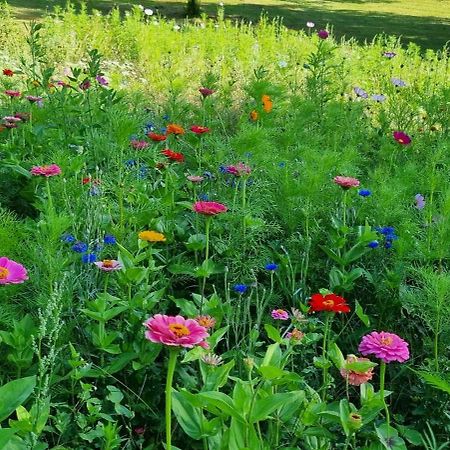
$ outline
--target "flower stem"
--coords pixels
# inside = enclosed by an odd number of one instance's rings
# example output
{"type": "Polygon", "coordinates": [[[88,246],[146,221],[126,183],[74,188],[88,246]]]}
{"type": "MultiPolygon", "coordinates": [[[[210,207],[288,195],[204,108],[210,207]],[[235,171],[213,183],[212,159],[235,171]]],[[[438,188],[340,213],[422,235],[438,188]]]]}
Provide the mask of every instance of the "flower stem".
{"type": "Polygon", "coordinates": [[[166,382],[165,397],[165,408],[166,430],[166,450],[172,450],[171,441],[171,416],[172,394],[172,388],[173,378],[175,370],[177,359],[178,353],[178,349],[169,349],[169,358],[167,374],[166,382]]]}
{"type": "MultiPolygon", "coordinates": [[[[205,259],[205,266],[206,266],[209,259],[210,227],[212,219],[212,217],[207,217],[206,220],[205,232],[206,238],[205,259]]],[[[207,275],[204,275],[203,277],[201,289],[201,297],[200,312],[200,316],[202,313],[204,300],[204,296],[206,284],[207,275]]]]}
{"type": "Polygon", "coordinates": [[[46,183],[46,187],[48,203],[48,212],[50,216],[53,216],[54,209],[53,204],[51,193],[50,185],[48,176],[45,179],[46,183]]]}
{"type": "Polygon", "coordinates": [[[328,382],[328,368],[325,362],[327,355],[327,351],[328,337],[331,323],[332,313],[327,313],[327,318],[326,318],[322,350],[323,350],[322,354],[324,366],[323,369],[323,387],[322,385],[323,393],[322,397],[324,401],[326,398],[328,382]]]}
{"type": "Polygon", "coordinates": [[[380,365],[380,392],[381,400],[382,400],[386,415],[387,433],[388,434],[389,434],[390,422],[390,415],[388,407],[385,400],[384,390],[385,384],[386,363],[383,360],[380,365]]]}

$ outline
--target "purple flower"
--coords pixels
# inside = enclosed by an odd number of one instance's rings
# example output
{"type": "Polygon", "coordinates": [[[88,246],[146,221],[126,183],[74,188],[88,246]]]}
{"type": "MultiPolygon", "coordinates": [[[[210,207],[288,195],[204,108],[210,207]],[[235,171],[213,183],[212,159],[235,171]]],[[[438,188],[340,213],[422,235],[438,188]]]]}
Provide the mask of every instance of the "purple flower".
{"type": "Polygon", "coordinates": [[[85,243],[81,241],[77,241],[72,247],[72,250],[75,252],[79,253],[83,253],[87,251],[88,249],[88,244],[85,243]]]}
{"type": "Polygon", "coordinates": [[[324,40],[328,38],[329,37],[329,33],[325,30],[321,29],[323,30],[319,30],[317,34],[319,38],[324,40]]]}
{"type": "Polygon", "coordinates": [[[396,362],[404,362],[409,359],[410,355],[408,346],[409,344],[397,335],[389,332],[377,332],[375,331],[363,337],[359,346],[359,351],[363,356],[373,355],[385,363],[396,362]]]}
{"type": "Polygon", "coordinates": [[[353,90],[357,96],[362,98],[367,99],[368,97],[368,95],[366,91],[359,87],[354,87],[353,90]]]}
{"type": "Polygon", "coordinates": [[[386,100],[386,96],[382,94],[374,94],[371,96],[372,100],[376,101],[380,103],[385,101],[386,100]]]}
{"type": "Polygon", "coordinates": [[[383,56],[389,59],[391,59],[396,56],[396,53],[395,52],[387,51],[383,53],[383,56]]]}
{"type": "Polygon", "coordinates": [[[108,80],[103,76],[101,75],[97,75],[96,77],[96,81],[102,86],[108,86],[109,84],[108,80]]]}
{"type": "Polygon", "coordinates": [[[417,193],[415,197],[416,207],[418,210],[422,210],[425,206],[425,200],[423,196],[424,195],[418,194],[417,193]]]}
{"type": "Polygon", "coordinates": [[[369,247],[373,249],[378,247],[379,246],[379,242],[375,240],[373,241],[372,241],[368,244],[368,248],[369,247]]]}
{"type": "Polygon", "coordinates": [[[272,318],[276,320],[287,320],[289,319],[289,315],[288,312],[282,309],[276,309],[278,310],[273,310],[271,313],[272,318]]]}
{"type": "Polygon", "coordinates": [[[82,254],[82,262],[87,264],[89,263],[93,263],[95,262],[97,258],[95,254],[93,253],[82,254]]]}
{"type": "Polygon", "coordinates": [[[359,195],[363,197],[367,197],[371,195],[372,194],[370,190],[366,189],[360,189],[358,192],[359,195]]]}
{"type": "Polygon", "coordinates": [[[233,286],[233,290],[238,293],[240,294],[244,294],[247,291],[248,287],[247,285],[243,284],[237,284],[233,286]]]}
{"type": "Polygon", "coordinates": [[[266,263],[265,269],[269,271],[276,271],[278,269],[278,265],[274,263],[268,263],[267,265],[266,263]]]}
{"type": "Polygon", "coordinates": [[[398,78],[393,77],[392,79],[391,77],[391,82],[394,86],[399,87],[406,87],[407,85],[408,84],[404,81],[398,78]]]}

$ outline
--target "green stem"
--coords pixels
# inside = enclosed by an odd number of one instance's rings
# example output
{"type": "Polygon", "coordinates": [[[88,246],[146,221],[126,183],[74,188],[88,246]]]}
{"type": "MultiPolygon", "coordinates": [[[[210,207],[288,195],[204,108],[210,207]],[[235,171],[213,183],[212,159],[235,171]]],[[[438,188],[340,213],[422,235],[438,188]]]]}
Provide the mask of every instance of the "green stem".
{"type": "Polygon", "coordinates": [[[346,220],[347,202],[348,190],[346,189],[344,190],[343,203],[343,226],[346,227],[346,220]]]}
{"type": "Polygon", "coordinates": [[[46,183],[46,187],[48,203],[48,211],[50,216],[53,216],[54,209],[53,204],[50,187],[49,179],[47,176],[45,179],[46,183]]]}
{"type": "Polygon", "coordinates": [[[388,434],[389,434],[390,422],[390,416],[388,407],[385,400],[385,389],[384,391],[385,383],[386,364],[383,360],[380,365],[380,392],[381,400],[382,400],[386,415],[387,433],[388,434]]]}
{"type": "MultiPolygon", "coordinates": [[[[205,232],[206,238],[205,260],[205,263],[207,263],[209,259],[210,236],[210,229],[212,218],[213,217],[207,217],[206,220],[205,232]]],[[[204,296],[206,284],[207,275],[205,275],[202,281],[201,294],[200,315],[202,314],[204,300],[204,296]]]]}
{"type": "MultiPolygon", "coordinates": [[[[327,350],[328,338],[331,321],[332,315],[334,313],[327,313],[327,318],[326,318],[324,334],[323,341],[322,351],[323,363],[327,358],[327,350]]],[[[323,370],[323,384],[322,388],[323,390],[322,399],[324,400],[326,399],[328,382],[328,368],[325,363],[323,370]]]]}
{"type": "Polygon", "coordinates": [[[167,374],[166,382],[165,397],[165,409],[166,431],[166,450],[172,450],[171,441],[171,416],[172,394],[172,387],[174,374],[177,360],[178,352],[178,348],[169,350],[169,358],[167,374]]]}

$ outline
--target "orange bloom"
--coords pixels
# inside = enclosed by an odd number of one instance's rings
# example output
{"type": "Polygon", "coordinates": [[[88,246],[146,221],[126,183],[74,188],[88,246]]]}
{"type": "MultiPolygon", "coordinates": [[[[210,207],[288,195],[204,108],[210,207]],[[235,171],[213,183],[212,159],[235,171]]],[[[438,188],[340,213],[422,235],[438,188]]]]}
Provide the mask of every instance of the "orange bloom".
{"type": "Polygon", "coordinates": [[[166,133],[167,135],[172,134],[177,135],[181,135],[185,133],[185,130],[180,126],[176,124],[168,124],[167,126],[166,133]]]}
{"type": "Polygon", "coordinates": [[[250,115],[250,119],[253,121],[257,121],[259,117],[259,115],[257,111],[256,110],[252,110],[254,111],[251,111],[250,115]]]}
{"type": "Polygon", "coordinates": [[[263,108],[265,112],[269,113],[272,111],[273,103],[271,100],[270,96],[266,95],[263,95],[262,98],[263,108]]]}
{"type": "Polygon", "coordinates": [[[161,233],[154,231],[146,230],[148,231],[143,231],[138,234],[139,239],[142,240],[149,242],[164,242],[166,241],[166,237],[161,233]]]}

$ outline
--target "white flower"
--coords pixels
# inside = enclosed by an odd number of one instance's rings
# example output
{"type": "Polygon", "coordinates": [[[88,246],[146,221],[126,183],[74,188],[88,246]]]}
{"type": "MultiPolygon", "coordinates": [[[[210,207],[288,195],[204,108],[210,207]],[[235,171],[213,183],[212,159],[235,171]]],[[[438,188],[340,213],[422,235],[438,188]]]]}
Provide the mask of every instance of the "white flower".
{"type": "Polygon", "coordinates": [[[222,3],[221,1],[219,4],[220,7],[223,7],[224,5],[223,1],[222,3]]]}
{"type": "Polygon", "coordinates": [[[138,8],[142,10],[143,12],[144,10],[144,6],[142,5],[138,5],[138,8]]]}
{"type": "Polygon", "coordinates": [[[176,31],[177,31],[181,29],[182,28],[178,25],[176,25],[172,28],[176,31]]]}
{"type": "Polygon", "coordinates": [[[286,61],[282,60],[281,59],[278,63],[279,67],[281,68],[285,68],[289,65],[288,64],[286,61]]]}
{"type": "Polygon", "coordinates": [[[309,22],[306,23],[306,26],[309,28],[314,28],[315,24],[314,23],[309,21],[309,22]]]}
{"type": "Polygon", "coordinates": [[[154,15],[153,14],[153,10],[149,8],[145,9],[144,10],[144,14],[148,16],[154,15]]]}

